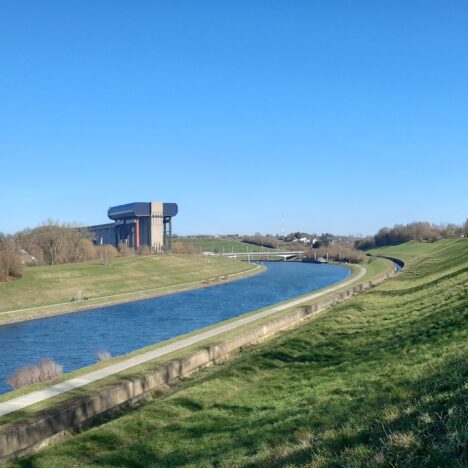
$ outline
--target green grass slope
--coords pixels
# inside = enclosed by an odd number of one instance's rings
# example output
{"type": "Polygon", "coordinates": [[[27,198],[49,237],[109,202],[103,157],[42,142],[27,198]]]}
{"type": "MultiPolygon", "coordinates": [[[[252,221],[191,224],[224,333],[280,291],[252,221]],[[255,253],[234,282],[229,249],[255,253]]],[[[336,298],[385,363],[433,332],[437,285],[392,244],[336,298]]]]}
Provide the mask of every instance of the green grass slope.
{"type": "Polygon", "coordinates": [[[458,245],[459,240],[447,239],[436,242],[419,242],[413,241],[393,246],[386,246],[369,250],[368,252],[375,255],[390,256],[402,259],[406,263],[410,264],[414,260],[421,260],[426,257],[430,256],[433,252],[437,255],[441,253],[441,250],[452,245],[458,245]]]}
{"type": "Polygon", "coordinates": [[[92,298],[115,294],[175,285],[243,271],[250,267],[245,263],[226,258],[216,257],[208,258],[200,256],[183,256],[179,255],[165,256],[134,256],[114,259],[112,265],[104,266],[97,261],[60,265],[27,268],[24,277],[14,281],[0,282],[0,312],[27,307],[39,306],[70,301],[76,294],[80,289],[83,295],[92,298]]]}
{"type": "MultiPolygon", "coordinates": [[[[169,395],[146,404],[115,419],[14,464],[18,466],[45,467],[82,466],[266,466],[467,466],[468,408],[467,400],[468,384],[468,239],[461,240],[417,245],[418,255],[407,254],[408,265],[404,272],[370,292],[337,306],[296,329],[286,332],[265,344],[245,351],[225,364],[196,375],[181,384],[169,395]]],[[[386,249],[386,255],[397,255],[392,249],[386,249]]]]}
{"type": "MultiPolygon", "coordinates": [[[[216,239],[196,239],[182,240],[179,242],[185,242],[190,244],[201,251],[207,251],[219,253],[226,253],[235,252],[239,253],[246,252],[257,252],[262,251],[262,247],[256,245],[243,242],[238,240],[222,239],[216,239]]],[[[263,248],[263,250],[271,250],[267,248],[263,248]]]]}

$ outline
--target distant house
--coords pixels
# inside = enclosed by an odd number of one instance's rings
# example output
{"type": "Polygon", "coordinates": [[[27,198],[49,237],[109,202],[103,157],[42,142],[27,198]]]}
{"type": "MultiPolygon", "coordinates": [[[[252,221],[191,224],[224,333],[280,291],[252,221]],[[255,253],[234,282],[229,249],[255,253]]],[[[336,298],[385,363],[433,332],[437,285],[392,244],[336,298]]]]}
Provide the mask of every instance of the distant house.
{"type": "Polygon", "coordinates": [[[305,245],[314,245],[317,241],[317,239],[316,238],[312,239],[308,237],[303,237],[301,238],[295,238],[291,241],[294,243],[300,242],[301,243],[305,245]]]}
{"type": "Polygon", "coordinates": [[[28,253],[28,252],[20,248],[19,253],[21,259],[21,263],[27,265],[35,265],[36,263],[36,258],[28,253]]]}

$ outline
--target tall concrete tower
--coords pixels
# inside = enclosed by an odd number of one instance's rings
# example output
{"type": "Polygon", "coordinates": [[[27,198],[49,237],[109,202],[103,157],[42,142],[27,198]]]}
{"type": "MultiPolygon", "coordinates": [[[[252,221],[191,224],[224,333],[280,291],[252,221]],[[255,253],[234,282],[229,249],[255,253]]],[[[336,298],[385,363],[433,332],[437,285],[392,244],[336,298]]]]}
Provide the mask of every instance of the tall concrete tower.
{"type": "Polygon", "coordinates": [[[151,232],[150,236],[151,240],[151,246],[156,252],[165,251],[170,251],[172,244],[172,217],[178,213],[178,208],[177,204],[173,203],[151,202],[150,212],[151,224],[151,232]]]}
{"type": "Polygon", "coordinates": [[[117,246],[123,243],[130,247],[139,248],[145,245],[149,246],[154,252],[165,252],[170,251],[172,244],[172,217],[177,215],[178,211],[178,206],[174,203],[152,202],[136,202],[112,207],[108,211],[108,217],[115,223],[88,227],[95,235],[95,243],[100,244],[111,244],[117,246]]]}
{"type": "Polygon", "coordinates": [[[150,214],[151,226],[150,231],[151,247],[154,251],[159,252],[164,251],[164,211],[162,202],[150,202],[150,214]]]}

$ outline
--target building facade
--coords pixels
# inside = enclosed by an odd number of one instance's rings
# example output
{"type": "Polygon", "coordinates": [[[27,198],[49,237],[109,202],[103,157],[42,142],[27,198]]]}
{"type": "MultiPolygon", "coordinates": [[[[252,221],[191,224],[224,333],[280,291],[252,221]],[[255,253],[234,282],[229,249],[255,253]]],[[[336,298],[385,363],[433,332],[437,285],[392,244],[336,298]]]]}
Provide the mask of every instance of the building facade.
{"type": "Polygon", "coordinates": [[[170,251],[172,244],[172,217],[176,216],[178,212],[178,206],[174,203],[152,202],[136,202],[108,208],[108,216],[113,222],[111,223],[87,227],[96,236],[94,241],[96,245],[109,244],[118,247],[121,243],[137,249],[145,245],[150,247],[153,251],[158,252],[170,251]]]}

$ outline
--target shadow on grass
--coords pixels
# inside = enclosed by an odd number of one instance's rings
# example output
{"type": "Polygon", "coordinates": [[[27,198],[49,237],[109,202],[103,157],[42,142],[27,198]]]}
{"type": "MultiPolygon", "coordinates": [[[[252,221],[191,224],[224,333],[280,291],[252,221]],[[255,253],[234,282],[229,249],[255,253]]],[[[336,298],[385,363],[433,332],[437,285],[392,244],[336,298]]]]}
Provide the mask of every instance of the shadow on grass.
{"type": "MultiPolygon", "coordinates": [[[[468,393],[466,389],[466,383],[468,379],[467,355],[448,359],[432,372],[417,380],[405,379],[395,382],[395,386],[406,389],[409,396],[398,409],[398,414],[389,422],[381,417],[396,411],[392,395],[369,395],[366,404],[367,411],[372,408],[364,425],[349,435],[349,427],[356,423],[353,409],[342,407],[342,412],[347,414],[339,426],[332,422],[322,429],[332,430],[328,437],[318,437],[292,442],[282,457],[273,445],[271,449],[272,456],[263,458],[261,465],[268,466],[301,465],[312,462],[319,456],[326,456],[331,466],[372,466],[376,465],[391,466],[425,466],[464,467],[468,465],[468,393]],[[358,450],[363,444],[367,450],[358,450]]],[[[319,411],[331,412],[338,420],[337,407],[325,402],[319,411]]]]}
{"type": "Polygon", "coordinates": [[[60,466],[61,457],[70,457],[75,464],[91,464],[99,466],[177,466],[189,464],[196,466],[270,466],[299,465],[322,460],[326,466],[400,466],[465,466],[467,462],[467,389],[468,369],[465,343],[460,332],[467,328],[468,300],[461,285],[454,293],[454,301],[434,308],[430,290],[419,299],[412,309],[400,308],[383,301],[372,304],[369,297],[336,307],[329,313],[260,347],[244,352],[225,365],[194,376],[180,387],[177,394],[163,397],[156,403],[145,405],[108,425],[88,432],[52,449],[18,462],[19,466],[60,466]],[[368,318],[390,315],[394,320],[381,320],[363,327],[361,321],[363,300],[368,318]],[[357,321],[347,325],[338,323],[344,312],[357,321]],[[240,386],[239,394],[229,395],[230,385],[240,386]],[[425,367],[420,363],[426,359],[433,364],[425,367]],[[177,406],[184,410],[177,414],[177,406]]]}
{"type": "MultiPolygon", "coordinates": [[[[386,466],[466,466],[466,441],[453,436],[466,430],[466,402],[460,390],[466,381],[468,373],[464,360],[452,358],[419,380],[402,379],[393,383],[395,387],[405,389],[408,396],[402,399],[391,394],[382,394],[380,385],[368,386],[365,401],[355,401],[343,398],[339,401],[327,398],[312,407],[316,417],[293,405],[272,413],[267,410],[265,414],[237,405],[220,405],[207,409],[203,416],[170,423],[163,432],[151,434],[128,447],[93,460],[94,464],[104,466],[181,466],[185,465],[218,466],[231,454],[241,452],[243,461],[238,466],[267,466],[304,465],[323,457],[327,459],[327,466],[373,466],[380,463],[386,466]],[[392,421],[381,420],[387,411],[398,411],[392,421]],[[169,450],[155,439],[163,437],[170,446],[169,450]],[[453,369],[452,378],[447,382],[446,368],[453,369]],[[234,415],[225,415],[226,409],[234,415]],[[400,403],[395,410],[395,401],[400,403]]],[[[119,444],[109,441],[108,452],[119,444]]],[[[97,440],[99,444],[106,441],[105,437],[97,440]]]]}

